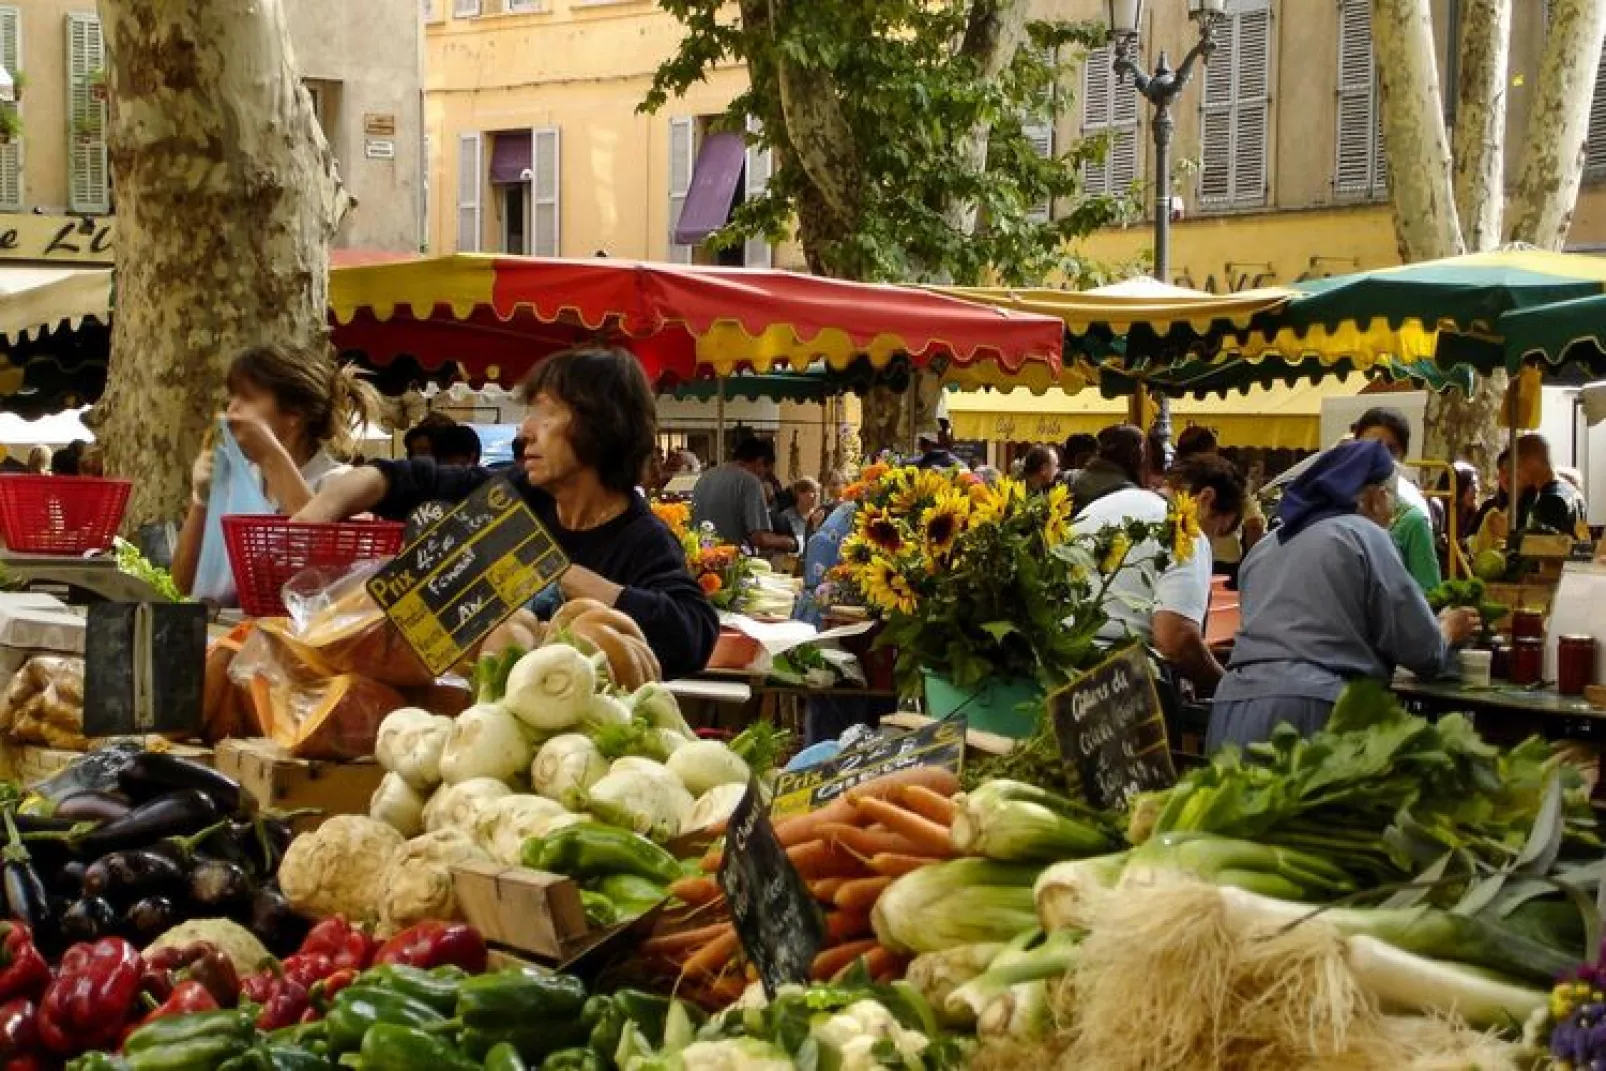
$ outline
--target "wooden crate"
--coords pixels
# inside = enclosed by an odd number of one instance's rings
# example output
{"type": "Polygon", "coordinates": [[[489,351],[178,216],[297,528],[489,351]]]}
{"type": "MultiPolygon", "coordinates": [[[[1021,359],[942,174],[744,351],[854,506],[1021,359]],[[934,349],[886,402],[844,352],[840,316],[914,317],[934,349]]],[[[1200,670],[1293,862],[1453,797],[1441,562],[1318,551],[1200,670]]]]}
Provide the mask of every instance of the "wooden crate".
{"type": "Polygon", "coordinates": [[[237,780],[256,797],[260,805],[278,810],[317,808],[321,814],[297,819],[294,826],[299,833],[314,828],[330,817],[341,814],[368,814],[371,799],[385,771],[374,761],[333,762],[298,759],[270,740],[255,738],[242,739],[229,738],[216,745],[216,769],[237,780]]]}
{"type": "Polygon", "coordinates": [[[461,915],[489,941],[519,952],[561,962],[591,937],[576,883],[565,877],[521,867],[509,867],[495,863],[464,863],[452,867],[455,894],[461,915]]]}

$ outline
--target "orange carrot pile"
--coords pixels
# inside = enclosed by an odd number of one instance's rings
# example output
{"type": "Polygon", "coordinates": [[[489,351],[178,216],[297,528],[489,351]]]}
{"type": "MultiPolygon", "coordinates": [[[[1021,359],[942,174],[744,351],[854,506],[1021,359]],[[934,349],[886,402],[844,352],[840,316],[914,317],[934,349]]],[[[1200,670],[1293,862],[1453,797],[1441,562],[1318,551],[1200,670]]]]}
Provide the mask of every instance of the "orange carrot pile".
{"type": "MultiPolygon", "coordinates": [[[[862,959],[871,976],[882,982],[901,978],[908,960],[877,944],[870,917],[878,898],[898,877],[954,856],[949,834],[959,780],[949,771],[934,767],[916,767],[862,784],[821,809],[775,822],[776,836],[823,911],[827,942],[812,966],[814,980],[832,980],[862,959]]],[[[681,995],[711,1007],[725,1006],[738,996],[752,972],[741,963],[739,945],[715,876],[723,857],[716,845],[700,861],[701,876],[685,878],[671,886],[671,893],[691,909],[681,923],[695,928],[649,938],[640,949],[643,957],[674,973],[681,995]]]]}

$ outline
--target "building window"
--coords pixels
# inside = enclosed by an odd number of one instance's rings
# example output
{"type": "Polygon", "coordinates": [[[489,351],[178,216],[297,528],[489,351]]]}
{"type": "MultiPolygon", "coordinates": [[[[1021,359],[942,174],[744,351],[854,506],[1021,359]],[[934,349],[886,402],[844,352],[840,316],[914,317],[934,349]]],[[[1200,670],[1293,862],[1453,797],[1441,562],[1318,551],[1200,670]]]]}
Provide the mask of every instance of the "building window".
{"type": "MultiPolygon", "coordinates": [[[[23,147],[21,135],[16,134],[0,145],[0,211],[21,211],[23,207],[23,147]]],[[[22,71],[21,22],[20,10],[12,6],[2,6],[0,10],[0,65],[13,76],[22,71]]],[[[0,113],[20,120],[21,111],[20,102],[0,102],[0,113]]]]}
{"type": "Polygon", "coordinates": [[[1203,98],[1199,200],[1201,207],[1221,209],[1260,207],[1267,201],[1269,167],[1270,81],[1272,13],[1269,0],[1229,0],[1228,14],[1217,29],[1217,49],[1206,70],[1203,98]]]}
{"type": "Polygon", "coordinates": [[[508,13],[542,13],[546,11],[546,0],[504,0],[504,11],[508,13]]]}
{"type": "Polygon", "coordinates": [[[422,20],[426,23],[434,23],[443,21],[443,9],[442,0],[421,0],[421,10],[422,20]]]}
{"type": "Polygon", "coordinates": [[[1380,98],[1375,67],[1371,27],[1372,0],[1341,0],[1339,10],[1336,153],[1334,183],[1335,193],[1342,198],[1372,199],[1386,195],[1386,164],[1383,150],[1380,98]]]}
{"type": "Polygon", "coordinates": [[[561,249],[561,222],[560,199],[561,167],[559,130],[555,128],[538,128],[532,131],[532,178],[529,185],[531,196],[531,252],[538,256],[559,256],[561,249]]]}
{"type": "Polygon", "coordinates": [[[692,263],[692,245],[676,243],[675,234],[690,189],[697,150],[696,120],[688,117],[669,119],[668,216],[668,261],[686,264],[692,263]]]}
{"type": "Polygon", "coordinates": [[[1087,161],[1083,167],[1084,191],[1090,195],[1113,196],[1126,193],[1137,180],[1139,153],[1137,92],[1131,85],[1120,82],[1113,71],[1113,51],[1108,45],[1090,51],[1084,65],[1083,91],[1084,111],[1082,133],[1084,138],[1101,137],[1105,143],[1105,155],[1101,161],[1087,161]]]}
{"type": "Polygon", "coordinates": [[[557,256],[560,250],[560,184],[559,131],[555,127],[494,133],[488,176],[491,186],[496,190],[500,221],[501,251],[517,255],[557,256]]]}
{"type": "Polygon", "coordinates": [[[453,16],[457,18],[469,18],[478,17],[481,13],[481,0],[453,0],[453,16]]]}
{"type": "MultiPolygon", "coordinates": [[[[727,224],[735,207],[765,192],[774,167],[770,148],[750,143],[748,134],[719,130],[721,116],[670,119],[669,210],[668,260],[678,263],[706,263],[735,267],[771,267],[773,252],[766,238],[753,238],[734,248],[710,249],[703,244],[707,237],[727,224]]],[[[756,135],[762,128],[750,119],[746,130],[756,135]]]]}
{"type": "MultiPolygon", "coordinates": [[[[755,144],[750,141],[746,148],[743,184],[744,200],[753,200],[765,194],[773,169],[773,156],[770,148],[755,144]]],[[[771,268],[773,264],[773,247],[765,236],[756,236],[744,242],[743,265],[750,268],[771,268]]],[[[750,117],[747,124],[750,139],[762,136],[762,123],[750,117]]]]}
{"type": "Polygon", "coordinates": [[[69,171],[69,209],[75,213],[104,214],[111,212],[110,181],[105,137],[106,123],[106,105],[102,94],[97,92],[91,82],[104,72],[105,56],[101,26],[97,16],[72,12],[66,18],[66,30],[68,65],[69,171]]]}
{"type": "Polygon", "coordinates": [[[482,137],[477,133],[458,136],[457,220],[456,251],[461,252],[479,252],[481,247],[481,229],[482,137]]]}
{"type": "Polygon", "coordinates": [[[528,215],[530,188],[529,183],[515,183],[496,187],[501,209],[501,250],[510,255],[527,255],[529,242],[528,215]]]}

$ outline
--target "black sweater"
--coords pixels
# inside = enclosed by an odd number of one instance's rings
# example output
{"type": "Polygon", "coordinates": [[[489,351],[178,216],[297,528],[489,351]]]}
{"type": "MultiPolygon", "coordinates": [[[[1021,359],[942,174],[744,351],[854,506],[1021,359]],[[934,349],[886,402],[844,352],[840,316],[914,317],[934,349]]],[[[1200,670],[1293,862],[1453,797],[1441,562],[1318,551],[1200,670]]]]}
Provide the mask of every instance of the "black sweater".
{"type": "Polygon", "coordinates": [[[570,531],[559,524],[554,497],[542,489],[531,486],[523,469],[495,474],[483,468],[440,466],[427,459],[372,463],[387,478],[388,492],[374,512],[387,519],[404,520],[426,501],[461,502],[492,477],[505,476],[560,545],[573,564],[586,568],[623,587],[616,607],[640,625],[668,680],[693,674],[704,669],[719,633],[717,614],[687,570],[683,550],[668,529],[651,511],[640,494],[632,493],[629,507],[619,516],[589,531],[570,531]]]}

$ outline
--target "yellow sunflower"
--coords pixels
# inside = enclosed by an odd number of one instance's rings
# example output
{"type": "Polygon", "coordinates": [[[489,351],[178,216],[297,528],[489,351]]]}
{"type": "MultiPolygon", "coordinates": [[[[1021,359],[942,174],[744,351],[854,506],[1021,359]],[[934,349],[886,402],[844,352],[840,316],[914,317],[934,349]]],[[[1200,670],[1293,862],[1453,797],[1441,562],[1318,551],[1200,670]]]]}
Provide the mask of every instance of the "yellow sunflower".
{"type": "Polygon", "coordinates": [[[1131,547],[1131,541],[1125,532],[1120,532],[1114,537],[1110,549],[1101,565],[1101,571],[1107,574],[1116,570],[1123,564],[1125,558],[1131,547]]]}
{"type": "Polygon", "coordinates": [[[863,536],[853,535],[844,539],[840,548],[840,557],[843,562],[856,566],[868,565],[874,554],[874,548],[863,536]]]}
{"type": "Polygon", "coordinates": [[[958,492],[949,492],[937,498],[934,504],[926,509],[920,518],[926,554],[933,558],[943,558],[952,552],[955,542],[964,529],[971,509],[969,499],[958,492]]]}
{"type": "Polygon", "coordinates": [[[877,607],[886,612],[913,614],[917,605],[917,598],[912,587],[899,570],[895,562],[878,555],[863,572],[863,585],[866,597],[877,607]]]}
{"type": "Polygon", "coordinates": [[[1002,478],[990,491],[985,500],[978,503],[973,513],[973,523],[1000,523],[1007,519],[1014,510],[1023,505],[1026,499],[1025,487],[1021,482],[1008,478],[1002,478]]]}
{"type": "Polygon", "coordinates": [[[1047,495],[1048,516],[1044,528],[1045,539],[1051,545],[1057,545],[1066,541],[1070,536],[1071,505],[1069,488],[1062,484],[1056,484],[1047,495]]]}
{"type": "Polygon", "coordinates": [[[876,510],[868,513],[860,527],[860,532],[866,541],[879,550],[888,553],[896,553],[904,548],[905,542],[904,528],[889,510],[876,510]]]}
{"type": "Polygon", "coordinates": [[[1172,557],[1175,563],[1184,563],[1191,559],[1198,539],[1202,533],[1199,523],[1197,503],[1193,496],[1184,491],[1176,491],[1168,519],[1174,526],[1172,557]]]}

